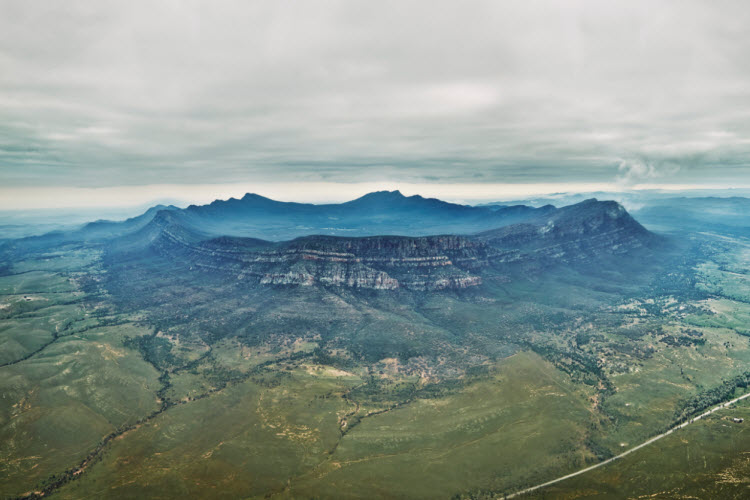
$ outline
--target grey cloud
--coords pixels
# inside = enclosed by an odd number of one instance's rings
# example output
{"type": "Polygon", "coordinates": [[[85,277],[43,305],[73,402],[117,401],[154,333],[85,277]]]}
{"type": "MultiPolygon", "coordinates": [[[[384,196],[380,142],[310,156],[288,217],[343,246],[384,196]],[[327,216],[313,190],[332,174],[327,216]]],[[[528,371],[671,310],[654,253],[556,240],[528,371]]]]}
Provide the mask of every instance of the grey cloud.
{"type": "Polygon", "coordinates": [[[489,182],[620,181],[627,184],[668,178],[663,165],[679,167],[681,182],[736,182],[738,174],[750,183],[750,62],[749,6],[744,2],[472,2],[231,2],[35,2],[2,0],[0,22],[0,181],[7,185],[58,185],[99,186],[129,184],[295,180],[367,181],[384,180],[461,182],[481,177],[489,182]]]}
{"type": "Polygon", "coordinates": [[[619,162],[617,181],[622,184],[627,185],[633,185],[637,184],[675,176],[680,170],[680,165],[671,163],[655,164],[646,160],[636,159],[629,159],[619,162]]]}

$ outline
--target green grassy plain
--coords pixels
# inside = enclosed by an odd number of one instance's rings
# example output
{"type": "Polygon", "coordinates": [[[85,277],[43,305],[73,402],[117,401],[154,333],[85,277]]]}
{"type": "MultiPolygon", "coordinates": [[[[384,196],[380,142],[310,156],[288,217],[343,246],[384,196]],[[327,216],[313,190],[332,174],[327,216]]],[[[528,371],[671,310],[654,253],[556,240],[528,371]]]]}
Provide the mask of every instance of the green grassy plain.
{"type": "MultiPolygon", "coordinates": [[[[427,294],[416,298],[407,294],[304,289],[246,289],[212,276],[175,274],[166,262],[160,279],[121,277],[137,282],[131,296],[112,297],[102,284],[105,273],[95,250],[70,249],[15,263],[10,275],[0,277],[0,489],[3,495],[13,497],[54,485],[53,498],[434,498],[498,496],[566,474],[640,443],[669,426],[687,401],[750,369],[748,254],[744,245],[730,245],[696,267],[697,283],[683,294],[620,295],[601,278],[588,282],[566,272],[493,282],[479,292],[427,294]]],[[[726,421],[725,415],[746,415],[748,407],[715,415],[605,468],[534,494],[545,497],[590,498],[685,495],[742,497],[748,472],[744,426],[726,421]]]]}
{"type": "Polygon", "coordinates": [[[435,399],[420,399],[387,412],[368,417],[344,436],[334,453],[312,470],[291,480],[289,488],[273,498],[328,498],[344,496],[348,498],[444,498],[467,490],[509,488],[532,483],[551,474],[566,473],[592,459],[592,454],[584,445],[587,431],[599,421],[590,401],[591,392],[576,386],[562,373],[536,355],[523,351],[500,362],[487,378],[468,385],[457,394],[435,399]]]}
{"type": "Polygon", "coordinates": [[[92,465],[83,478],[65,486],[56,494],[61,498],[98,498],[110,496],[120,498],[239,498],[257,495],[262,496],[270,491],[283,489],[288,479],[316,465],[336,443],[339,438],[338,416],[346,412],[347,402],[339,396],[350,384],[335,379],[312,377],[299,370],[292,373],[268,373],[226,388],[207,397],[177,406],[115,440],[100,463],[92,465]]]}
{"type": "Polygon", "coordinates": [[[155,391],[159,388],[158,373],[135,352],[122,346],[122,336],[142,333],[130,324],[95,329],[60,339],[32,358],[0,369],[0,392],[3,402],[0,412],[0,488],[6,494],[22,494],[52,474],[59,473],[82,461],[104,436],[122,426],[132,423],[156,409],[155,391]]]}
{"type": "Polygon", "coordinates": [[[737,407],[724,409],[618,461],[580,476],[573,478],[521,498],[568,499],[722,499],[744,499],[750,497],[750,407],[744,402],[737,407]],[[739,425],[731,421],[732,417],[744,418],[745,422],[739,425]]]}

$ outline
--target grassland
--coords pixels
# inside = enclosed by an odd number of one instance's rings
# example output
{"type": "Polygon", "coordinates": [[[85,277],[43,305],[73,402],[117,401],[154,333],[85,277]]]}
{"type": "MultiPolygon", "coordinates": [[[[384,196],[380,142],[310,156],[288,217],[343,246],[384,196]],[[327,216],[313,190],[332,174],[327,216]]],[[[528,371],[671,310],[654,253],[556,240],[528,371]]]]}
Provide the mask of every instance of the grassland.
{"type": "MultiPolygon", "coordinates": [[[[724,241],[690,271],[696,282],[682,292],[657,288],[639,295],[598,278],[588,282],[565,271],[490,283],[479,292],[415,295],[306,289],[251,289],[208,275],[178,274],[164,261],[153,278],[136,262],[120,277],[122,288],[105,288],[112,282],[94,249],[62,249],[17,262],[0,281],[0,489],[8,497],[45,490],[59,498],[440,498],[502,495],[577,470],[647,439],[669,426],[685,407],[750,368],[750,310],[746,246],[724,241]]],[[[599,471],[537,493],[544,496],[670,495],[742,494],[748,469],[744,428],[717,415],[599,471]],[[702,462],[704,472],[685,478],[702,462]],[[654,469],[653,481],[642,479],[654,469]]],[[[743,417],[750,409],[731,410],[743,417]]]]}
{"type": "Polygon", "coordinates": [[[745,402],[739,406],[722,410],[622,459],[599,469],[528,495],[522,498],[575,499],[645,498],[662,499],[689,498],[742,499],[750,497],[750,430],[747,423],[750,419],[750,406],[745,402]],[[731,421],[734,417],[746,419],[744,423],[738,424],[731,421]]]}
{"type": "Polygon", "coordinates": [[[371,414],[379,410],[340,397],[363,380],[353,374],[305,363],[283,372],[268,371],[206,397],[173,408],[115,440],[99,463],[92,465],[82,478],[63,487],[57,494],[62,498],[115,496],[119,498],[168,497],[263,497],[270,493],[279,498],[343,496],[358,498],[406,496],[429,498],[468,489],[523,484],[584,463],[592,457],[583,444],[589,424],[597,419],[587,394],[534,354],[520,353],[500,363],[488,378],[476,381],[454,395],[436,399],[418,399],[386,412],[371,414]],[[347,433],[341,419],[362,409],[360,422],[347,433]],[[534,451],[529,461],[520,462],[514,457],[534,451]],[[415,475],[413,463],[426,465],[415,475]]]}
{"type": "Polygon", "coordinates": [[[345,435],[333,454],[312,470],[292,480],[288,489],[273,498],[334,497],[344,492],[351,498],[437,498],[476,489],[516,487],[556,473],[568,471],[593,458],[584,444],[588,429],[598,421],[590,400],[591,393],[577,387],[563,374],[534,354],[518,353],[495,366],[490,376],[467,386],[457,394],[437,399],[419,399],[396,409],[367,418],[345,435]]]}
{"type": "Polygon", "coordinates": [[[217,497],[234,498],[265,494],[270,490],[283,488],[287,479],[315,465],[335,444],[340,436],[337,416],[346,412],[347,402],[330,394],[346,390],[347,384],[335,379],[313,378],[298,370],[290,374],[267,374],[232,386],[204,398],[175,407],[115,440],[100,463],[94,464],[82,479],[63,487],[57,494],[62,498],[90,498],[108,496],[123,498],[150,498],[186,496],[196,498],[217,497]]]}
{"type": "MultiPolygon", "coordinates": [[[[709,298],[687,303],[667,299],[657,303],[662,314],[664,329],[657,335],[649,334],[638,340],[656,348],[651,354],[623,373],[609,374],[617,391],[607,397],[601,409],[613,418],[612,427],[605,427],[601,442],[611,448],[619,438],[624,450],[651,436],[659,421],[668,421],[674,409],[690,395],[700,395],[735,375],[746,373],[750,367],[750,347],[747,336],[750,291],[747,247],[743,241],[731,239],[732,245],[712,257],[717,260],[700,263],[696,268],[696,287],[710,292],[709,298]],[[706,340],[688,347],[663,346],[663,341],[679,330],[706,340]]],[[[750,493],[750,457],[750,435],[746,427],[750,412],[750,406],[746,400],[737,405],[720,411],[607,466],[523,496],[530,498],[746,498],[750,493]],[[743,418],[747,421],[740,424],[732,422],[733,417],[743,418]]],[[[651,314],[642,308],[636,316],[647,317],[651,314]]]]}
{"type": "Polygon", "coordinates": [[[0,415],[0,452],[2,467],[0,475],[0,489],[5,492],[19,494],[51,474],[62,471],[83,459],[105,435],[122,426],[131,423],[157,407],[154,394],[158,386],[158,374],[134,352],[123,348],[119,339],[127,326],[89,330],[86,334],[71,336],[57,342],[29,360],[0,369],[0,390],[4,403],[0,415]]]}

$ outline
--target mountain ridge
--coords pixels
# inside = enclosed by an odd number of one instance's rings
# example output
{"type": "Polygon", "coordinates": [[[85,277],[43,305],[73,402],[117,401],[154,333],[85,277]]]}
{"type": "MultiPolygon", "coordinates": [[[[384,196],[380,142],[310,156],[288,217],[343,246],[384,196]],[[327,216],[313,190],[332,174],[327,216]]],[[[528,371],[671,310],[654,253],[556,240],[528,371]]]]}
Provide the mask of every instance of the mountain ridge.
{"type": "Polygon", "coordinates": [[[332,285],[356,288],[438,290],[448,288],[464,288],[481,285],[483,276],[501,273],[509,266],[529,265],[542,266],[588,262],[612,255],[621,255],[651,248],[658,238],[633,219],[622,206],[615,202],[603,202],[593,199],[539,216],[533,220],[471,235],[444,234],[419,236],[391,235],[356,236],[308,235],[277,242],[260,239],[226,235],[218,236],[197,230],[185,221],[178,211],[160,210],[147,225],[137,232],[120,238],[112,245],[113,251],[128,255],[147,250],[180,261],[188,266],[221,271],[252,279],[263,285],[332,285]]]}
{"type": "Polygon", "coordinates": [[[448,234],[466,234],[532,219],[551,212],[555,208],[550,206],[537,208],[522,206],[508,207],[502,210],[491,210],[487,208],[456,204],[417,195],[406,197],[399,191],[376,191],[344,203],[334,204],[316,204],[276,201],[251,192],[238,199],[217,200],[205,205],[193,205],[175,211],[186,226],[218,236],[244,236],[275,241],[282,241],[313,234],[353,236],[365,236],[385,234],[413,235],[448,234]]]}

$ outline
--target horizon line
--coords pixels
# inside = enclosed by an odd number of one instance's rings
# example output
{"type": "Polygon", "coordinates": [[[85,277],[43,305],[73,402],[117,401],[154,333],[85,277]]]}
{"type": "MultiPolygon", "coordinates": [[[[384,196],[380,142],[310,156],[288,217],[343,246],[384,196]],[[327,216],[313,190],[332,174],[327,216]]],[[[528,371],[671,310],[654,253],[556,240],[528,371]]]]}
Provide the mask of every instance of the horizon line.
{"type": "Polygon", "coordinates": [[[277,201],[318,204],[339,203],[353,200],[370,193],[381,191],[399,191],[405,196],[419,195],[424,197],[464,204],[509,201],[530,197],[547,197],[600,192],[617,193],[656,191],[677,193],[687,191],[737,191],[750,189],[750,185],[736,186],[693,184],[656,184],[648,183],[629,185],[614,183],[551,182],[547,183],[425,183],[403,182],[283,182],[200,184],[159,184],[99,187],[50,186],[32,187],[0,188],[0,211],[8,212],[28,210],[79,209],[124,209],[141,207],[145,205],[172,204],[185,207],[194,204],[203,204],[233,198],[241,198],[247,194],[255,194],[277,201]]]}

